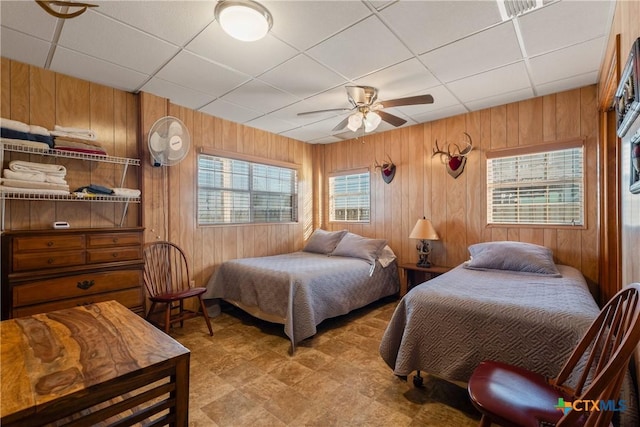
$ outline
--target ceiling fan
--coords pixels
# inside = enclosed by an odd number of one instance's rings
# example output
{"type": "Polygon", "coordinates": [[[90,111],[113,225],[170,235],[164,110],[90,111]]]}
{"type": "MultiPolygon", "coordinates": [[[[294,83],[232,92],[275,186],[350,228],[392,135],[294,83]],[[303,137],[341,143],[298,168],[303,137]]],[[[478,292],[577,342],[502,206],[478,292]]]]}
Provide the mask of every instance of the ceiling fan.
{"type": "Polygon", "coordinates": [[[311,111],[298,113],[299,116],[317,113],[335,111],[354,111],[331,130],[334,132],[339,131],[346,127],[353,132],[357,131],[360,127],[364,126],[365,133],[375,130],[382,120],[396,127],[402,126],[407,120],[381,110],[384,108],[401,106],[433,103],[435,99],[430,95],[421,95],[382,101],[377,101],[378,89],[370,86],[345,86],[349,101],[352,106],[351,108],[339,108],[311,111]]]}

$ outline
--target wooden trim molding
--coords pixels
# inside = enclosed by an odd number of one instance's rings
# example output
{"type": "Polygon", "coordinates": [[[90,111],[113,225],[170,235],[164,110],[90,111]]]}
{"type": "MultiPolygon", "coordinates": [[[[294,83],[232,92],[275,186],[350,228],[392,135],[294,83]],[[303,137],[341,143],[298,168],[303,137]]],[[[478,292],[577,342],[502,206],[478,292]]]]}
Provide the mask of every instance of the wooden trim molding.
{"type": "Polygon", "coordinates": [[[208,148],[201,147],[196,151],[200,154],[222,157],[233,159],[246,161],[263,164],[282,167],[291,169],[300,170],[301,166],[300,164],[277,160],[256,156],[240,153],[208,148]]]}
{"type": "Polygon", "coordinates": [[[620,34],[616,34],[613,48],[611,51],[610,57],[605,60],[605,64],[602,69],[603,76],[600,80],[599,95],[599,106],[600,111],[609,111],[615,108],[615,94],[620,78],[620,34]]]}
{"type": "Polygon", "coordinates": [[[524,155],[544,152],[561,150],[580,147],[583,147],[585,143],[585,138],[578,138],[545,143],[535,144],[523,146],[511,147],[489,150],[485,153],[487,159],[503,157],[524,155]]]}

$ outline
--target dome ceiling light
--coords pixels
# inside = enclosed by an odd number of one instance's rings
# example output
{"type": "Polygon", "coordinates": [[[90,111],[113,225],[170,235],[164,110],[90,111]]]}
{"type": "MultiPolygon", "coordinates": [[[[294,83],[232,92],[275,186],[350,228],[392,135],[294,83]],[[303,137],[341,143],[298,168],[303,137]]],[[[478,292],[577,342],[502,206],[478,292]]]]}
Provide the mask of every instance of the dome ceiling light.
{"type": "Polygon", "coordinates": [[[223,30],[233,38],[243,41],[255,41],[264,37],[269,31],[273,24],[273,19],[268,9],[259,3],[252,0],[220,0],[216,5],[214,12],[216,18],[223,30]]]}

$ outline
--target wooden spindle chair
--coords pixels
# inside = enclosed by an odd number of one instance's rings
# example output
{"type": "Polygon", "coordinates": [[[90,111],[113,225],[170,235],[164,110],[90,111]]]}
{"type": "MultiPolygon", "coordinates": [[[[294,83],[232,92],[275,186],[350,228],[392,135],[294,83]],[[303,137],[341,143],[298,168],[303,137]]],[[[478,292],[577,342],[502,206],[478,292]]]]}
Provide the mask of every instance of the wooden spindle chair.
{"type": "Polygon", "coordinates": [[[151,302],[151,306],[146,317],[148,321],[163,327],[164,331],[168,334],[171,325],[179,322],[182,328],[186,319],[198,316],[198,312],[184,308],[184,300],[191,298],[197,298],[203,316],[206,322],[210,335],[214,335],[202,296],[207,290],[203,287],[193,287],[190,277],[188,264],[184,252],[175,244],[165,241],[158,241],[146,244],[143,252],[144,264],[144,282],[151,302]],[[164,305],[164,313],[162,325],[153,320],[157,304],[164,305]]]}
{"type": "Polygon", "coordinates": [[[472,403],[482,414],[480,426],[488,426],[494,423],[503,426],[533,427],[550,426],[564,427],[571,426],[605,427],[610,425],[619,397],[622,384],[628,369],[629,362],[640,339],[640,284],[634,283],[618,292],[603,308],[574,350],[556,378],[549,378],[522,368],[495,361],[484,361],[474,371],[468,383],[468,390],[472,403]],[[604,401],[611,405],[608,410],[590,411],[589,402],[578,408],[564,411],[557,407],[560,397],[564,402],[587,401],[604,401]]]}

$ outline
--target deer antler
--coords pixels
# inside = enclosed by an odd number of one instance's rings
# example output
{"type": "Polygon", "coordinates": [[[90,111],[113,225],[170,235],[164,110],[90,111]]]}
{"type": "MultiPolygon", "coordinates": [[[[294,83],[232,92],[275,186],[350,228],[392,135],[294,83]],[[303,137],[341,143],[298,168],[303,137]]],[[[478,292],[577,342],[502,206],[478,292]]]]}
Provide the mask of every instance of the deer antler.
{"type": "Polygon", "coordinates": [[[447,150],[446,152],[439,148],[438,143],[436,138],[435,145],[435,149],[433,149],[433,152],[432,157],[440,153],[441,159],[444,163],[444,159],[441,156],[445,156],[447,160],[451,159],[452,155],[449,150],[447,145],[447,150]]]}
{"type": "Polygon", "coordinates": [[[460,154],[458,155],[462,156],[466,156],[471,152],[473,148],[472,145],[472,141],[471,137],[467,132],[463,132],[466,136],[468,141],[466,146],[463,151],[459,151],[460,154]]]}

